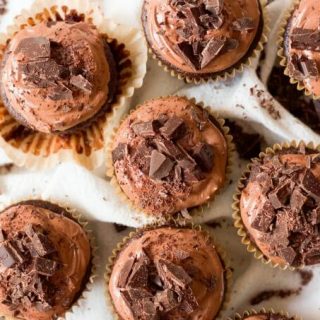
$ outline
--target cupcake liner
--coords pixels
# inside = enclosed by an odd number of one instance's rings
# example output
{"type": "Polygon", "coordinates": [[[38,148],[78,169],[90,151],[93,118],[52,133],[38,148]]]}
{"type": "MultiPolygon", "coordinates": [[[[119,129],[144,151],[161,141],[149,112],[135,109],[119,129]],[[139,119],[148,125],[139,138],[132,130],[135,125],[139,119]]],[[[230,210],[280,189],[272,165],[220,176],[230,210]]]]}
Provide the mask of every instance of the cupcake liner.
{"type": "Polygon", "coordinates": [[[295,315],[291,315],[287,312],[281,311],[276,311],[273,309],[267,309],[263,308],[263,309],[256,311],[258,310],[253,309],[245,311],[242,314],[238,313],[235,314],[234,317],[229,318],[226,320],[243,320],[244,316],[245,317],[256,315],[260,313],[281,314],[280,315],[288,317],[288,318],[293,317],[294,319],[295,320],[302,320],[302,318],[295,315]]]}
{"type": "Polygon", "coordinates": [[[41,21],[54,20],[62,20],[69,16],[82,20],[93,23],[104,36],[114,54],[119,75],[117,92],[109,110],[95,119],[87,128],[80,129],[74,133],[56,134],[46,134],[29,130],[22,126],[9,114],[2,101],[0,101],[0,145],[15,164],[33,169],[41,169],[53,167],[62,162],[71,160],[79,163],[89,169],[93,169],[103,164],[104,147],[105,143],[104,138],[112,129],[113,123],[109,120],[115,115],[120,115],[128,110],[129,100],[133,95],[135,89],[141,87],[146,71],[147,51],[143,34],[138,30],[122,25],[118,25],[109,20],[105,19],[99,10],[99,6],[96,1],[76,0],[37,0],[28,11],[23,11],[15,20],[13,25],[7,28],[7,35],[0,35],[0,59],[2,59],[7,43],[14,34],[28,25],[33,25],[41,21]]]}
{"type": "MultiPolygon", "coordinates": [[[[219,116],[219,114],[213,111],[210,107],[204,106],[204,102],[197,102],[195,98],[189,98],[185,96],[179,96],[188,100],[192,103],[206,110],[216,121],[215,125],[220,129],[224,136],[227,144],[228,153],[225,184],[205,203],[197,207],[188,209],[192,217],[193,218],[198,217],[203,215],[206,209],[210,207],[214,201],[214,198],[224,189],[227,184],[231,174],[235,152],[235,146],[233,142],[233,137],[229,133],[230,129],[225,124],[225,120],[219,116]]],[[[126,117],[123,117],[114,128],[113,132],[110,136],[110,140],[106,148],[106,176],[110,178],[110,182],[117,194],[122,200],[126,204],[132,209],[138,212],[140,217],[143,217],[147,220],[154,219],[154,223],[163,223],[167,221],[180,222],[186,220],[175,213],[171,215],[163,215],[163,217],[154,217],[151,215],[144,212],[131,201],[122,190],[115,175],[112,159],[112,145],[114,138],[117,134],[117,130],[126,117]]],[[[130,114],[136,110],[141,104],[130,110],[130,114]]],[[[158,97],[162,99],[167,97],[158,97]]]]}
{"type": "MultiPolygon", "coordinates": [[[[241,215],[240,204],[241,194],[246,185],[246,183],[250,175],[251,170],[253,162],[247,165],[247,168],[242,175],[238,183],[236,192],[233,197],[233,201],[232,208],[233,212],[234,226],[236,227],[238,235],[241,237],[241,242],[247,247],[247,251],[254,254],[254,257],[258,260],[260,260],[263,264],[270,265],[274,268],[278,267],[283,270],[287,270],[287,269],[292,271],[303,268],[303,266],[297,267],[275,263],[265,256],[257,246],[251,239],[242,220],[241,215]]],[[[267,155],[273,155],[282,150],[291,148],[297,148],[302,145],[307,148],[312,149],[319,153],[320,149],[320,145],[316,146],[313,142],[307,143],[303,141],[294,141],[290,142],[286,142],[281,144],[276,144],[271,147],[268,147],[264,152],[260,153],[259,158],[252,159],[255,160],[263,159],[267,155]]]]}
{"type": "Polygon", "coordinates": [[[279,49],[278,50],[277,54],[280,60],[279,62],[282,67],[284,67],[284,74],[290,78],[290,83],[296,86],[297,90],[300,91],[304,91],[305,95],[310,97],[314,100],[319,100],[320,96],[317,96],[312,93],[305,85],[303,81],[299,81],[295,79],[289,75],[288,66],[288,59],[286,55],[284,45],[285,47],[285,41],[287,25],[294,11],[299,4],[300,0],[293,0],[292,6],[285,13],[283,17],[283,21],[281,22],[278,37],[277,44],[279,49]]]}
{"type": "Polygon", "coordinates": [[[151,48],[147,40],[149,54],[158,64],[165,72],[170,73],[171,76],[189,83],[199,84],[212,81],[225,81],[233,79],[239,74],[243,72],[245,68],[253,65],[253,61],[258,57],[263,50],[268,38],[270,31],[269,25],[270,21],[266,8],[267,4],[267,0],[259,0],[260,4],[260,9],[262,14],[262,18],[261,25],[259,29],[260,35],[259,39],[254,40],[254,45],[242,59],[233,66],[224,71],[213,74],[207,75],[185,75],[179,71],[160,60],[158,56],[154,52],[151,48]]]}
{"type": "MultiPolygon", "coordinates": [[[[87,220],[83,218],[83,216],[74,209],[72,209],[66,204],[49,199],[43,199],[36,197],[30,197],[27,199],[25,198],[4,203],[3,201],[0,206],[0,212],[9,207],[20,203],[29,204],[45,203],[50,204],[65,211],[68,215],[67,216],[68,218],[73,220],[81,226],[85,232],[89,240],[91,249],[91,257],[90,266],[85,277],[87,278],[82,290],[78,295],[76,299],[67,311],[62,315],[57,317],[57,320],[64,320],[68,318],[76,309],[80,307],[82,302],[86,299],[88,292],[92,291],[94,280],[97,276],[98,261],[97,252],[97,247],[95,238],[87,220]]],[[[17,318],[6,316],[1,316],[0,314],[0,318],[2,317],[6,320],[18,320],[17,318]]]]}
{"type": "Polygon", "coordinates": [[[163,225],[159,224],[155,224],[144,227],[131,232],[119,242],[113,250],[111,256],[109,257],[104,278],[105,280],[105,296],[108,309],[111,310],[115,319],[121,320],[117,313],[112,300],[111,296],[109,292],[109,283],[112,272],[113,267],[116,261],[119,254],[122,250],[129,242],[132,239],[138,236],[144,231],[151,230],[163,227],[190,228],[202,232],[206,235],[210,237],[212,244],[217,252],[224,267],[225,271],[224,278],[225,282],[225,286],[224,299],[221,306],[218,315],[214,318],[217,320],[222,319],[222,313],[226,310],[231,298],[232,274],[232,270],[230,266],[229,259],[225,250],[215,243],[213,236],[207,227],[200,225],[191,224],[187,225],[181,225],[177,223],[172,223],[163,225]]]}

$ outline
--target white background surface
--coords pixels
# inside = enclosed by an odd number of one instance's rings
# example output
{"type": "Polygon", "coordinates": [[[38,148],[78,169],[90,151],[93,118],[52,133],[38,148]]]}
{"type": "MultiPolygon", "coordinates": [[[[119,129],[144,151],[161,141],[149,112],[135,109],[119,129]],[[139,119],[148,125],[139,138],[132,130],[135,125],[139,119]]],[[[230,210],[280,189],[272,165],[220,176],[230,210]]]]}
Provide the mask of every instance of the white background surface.
{"type": "MultiPolygon", "coordinates": [[[[107,181],[103,177],[104,168],[100,168],[94,174],[72,163],[65,163],[53,170],[45,172],[32,172],[21,169],[15,169],[8,174],[0,175],[0,200],[2,205],[9,202],[32,196],[37,196],[62,202],[76,208],[90,220],[98,241],[100,263],[99,274],[92,291],[70,319],[90,319],[94,320],[113,319],[112,313],[105,307],[103,275],[107,259],[116,243],[128,232],[116,233],[113,225],[107,222],[117,222],[139,227],[139,222],[134,218],[138,215],[121,202],[107,181]]],[[[193,96],[211,106],[223,116],[244,121],[263,135],[268,143],[296,139],[303,139],[320,143],[320,138],[288,113],[279,104],[275,104],[281,115],[281,119],[275,122],[254,97],[250,96],[249,89],[255,85],[263,89],[263,85],[257,78],[253,69],[247,69],[243,75],[226,84],[207,84],[199,86],[191,86],[171,77],[160,69],[155,62],[149,61],[147,74],[143,88],[137,91],[132,102],[132,106],[148,98],[177,93],[193,96]],[[236,108],[237,103],[243,105],[245,109],[236,108]]],[[[228,251],[234,271],[234,283],[232,293],[232,298],[224,317],[231,315],[236,311],[242,311],[250,308],[249,300],[259,291],[271,289],[297,289],[300,285],[300,279],[297,273],[275,270],[254,260],[241,244],[232,225],[230,209],[235,183],[232,183],[216,200],[211,209],[207,211],[202,221],[213,220],[224,217],[224,227],[213,230],[216,240],[228,251]]],[[[287,310],[309,320],[320,320],[320,300],[319,296],[320,274],[318,267],[313,269],[314,278],[308,286],[303,288],[301,294],[285,299],[273,299],[256,308],[264,306],[287,310]]],[[[107,0],[102,3],[105,15],[117,22],[140,27],[139,19],[142,0],[107,0]]],[[[267,77],[276,55],[275,40],[281,11],[289,5],[291,0],[276,0],[269,8],[273,27],[267,51],[268,58],[263,70],[263,75],[267,77]]],[[[0,22],[1,31],[23,8],[30,5],[31,0],[9,0],[9,12],[0,22]]],[[[237,180],[245,164],[236,159],[232,177],[233,182],[237,180]]],[[[1,154],[0,159],[3,163],[8,160],[1,154]]]]}

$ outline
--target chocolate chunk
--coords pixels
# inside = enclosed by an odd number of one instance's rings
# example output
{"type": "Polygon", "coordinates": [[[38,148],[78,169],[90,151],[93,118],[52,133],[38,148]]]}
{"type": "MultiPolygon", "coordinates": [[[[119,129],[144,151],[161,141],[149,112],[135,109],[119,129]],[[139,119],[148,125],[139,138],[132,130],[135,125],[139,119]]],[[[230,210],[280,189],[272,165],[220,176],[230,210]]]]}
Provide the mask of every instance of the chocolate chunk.
{"type": "Polygon", "coordinates": [[[18,45],[14,52],[16,54],[21,54],[23,55],[22,59],[26,61],[36,61],[45,58],[49,58],[50,56],[50,40],[44,37],[30,37],[21,40],[18,45]]]}
{"type": "Polygon", "coordinates": [[[305,76],[302,70],[299,57],[295,54],[293,54],[290,58],[288,64],[288,69],[289,75],[296,79],[296,80],[300,81],[304,80],[305,76]]]}
{"type": "Polygon", "coordinates": [[[147,138],[154,137],[156,133],[156,122],[154,121],[150,121],[146,122],[142,122],[136,123],[131,126],[132,129],[136,135],[141,136],[147,138]]]}
{"type": "Polygon", "coordinates": [[[182,159],[178,161],[178,165],[183,169],[190,172],[194,171],[196,167],[196,165],[195,161],[193,161],[188,158],[183,158],[185,159],[182,159]]]}
{"type": "Polygon", "coordinates": [[[222,16],[214,16],[207,14],[205,14],[201,16],[200,15],[199,19],[202,25],[207,29],[214,28],[214,29],[218,29],[222,26],[224,21],[222,16]]]}
{"type": "Polygon", "coordinates": [[[52,91],[48,96],[51,100],[55,101],[64,100],[68,100],[73,98],[73,96],[72,92],[69,88],[62,84],[60,84],[55,87],[54,87],[52,91]]]}
{"type": "Polygon", "coordinates": [[[319,76],[319,72],[316,61],[308,59],[308,58],[303,57],[300,59],[300,63],[302,71],[305,77],[314,78],[318,77],[319,76]]]}
{"type": "Polygon", "coordinates": [[[159,271],[160,276],[164,277],[166,281],[172,282],[180,287],[185,288],[186,288],[186,286],[192,282],[192,279],[181,266],[175,265],[174,263],[161,259],[160,259],[157,265],[157,267],[159,271]]]}
{"type": "Polygon", "coordinates": [[[35,78],[46,80],[55,80],[60,79],[61,75],[63,72],[65,68],[64,67],[57,64],[54,60],[51,59],[47,61],[38,61],[26,64],[23,69],[23,73],[26,75],[27,79],[30,78],[32,79],[35,78]]]}
{"type": "Polygon", "coordinates": [[[168,119],[168,120],[160,130],[161,134],[166,138],[172,140],[176,140],[180,138],[185,134],[186,130],[186,126],[184,122],[181,118],[175,116],[168,119]]]}
{"type": "Polygon", "coordinates": [[[314,209],[311,213],[311,221],[312,225],[315,225],[320,224],[320,207],[318,207],[314,209]]]}
{"type": "Polygon", "coordinates": [[[139,301],[146,298],[152,298],[153,296],[150,292],[143,288],[128,288],[127,291],[131,299],[131,300],[139,302],[137,301],[139,301]]]}
{"type": "Polygon", "coordinates": [[[153,150],[154,150],[152,146],[150,146],[147,140],[144,140],[139,142],[138,146],[134,149],[135,148],[132,148],[133,154],[131,158],[131,160],[132,164],[136,166],[145,174],[149,174],[150,168],[150,164],[151,154],[153,150]]]}
{"type": "Polygon", "coordinates": [[[4,233],[2,229],[0,229],[0,242],[3,242],[5,239],[4,233]]]}
{"type": "Polygon", "coordinates": [[[291,47],[295,49],[305,50],[320,51],[320,30],[316,30],[299,28],[294,28],[290,36],[291,43],[291,47]]]}
{"type": "Polygon", "coordinates": [[[141,303],[142,311],[142,313],[144,317],[143,319],[154,320],[158,320],[158,311],[156,308],[156,307],[153,302],[149,299],[143,299],[141,303]]]}
{"type": "Polygon", "coordinates": [[[116,148],[112,151],[112,160],[114,164],[116,162],[122,160],[126,157],[127,157],[129,152],[128,151],[128,145],[125,143],[119,143],[116,148]]]}
{"type": "Polygon", "coordinates": [[[234,30],[244,32],[242,31],[247,31],[255,29],[255,24],[254,20],[250,17],[242,17],[240,18],[239,18],[235,21],[234,21],[232,25],[234,30]]]}
{"type": "Polygon", "coordinates": [[[194,147],[193,152],[193,156],[196,161],[201,168],[205,171],[209,171],[213,168],[214,162],[214,148],[210,145],[206,143],[199,143],[194,147]]]}
{"type": "Polygon", "coordinates": [[[311,170],[307,169],[303,177],[302,182],[302,187],[310,196],[315,198],[318,199],[320,198],[320,182],[318,178],[313,174],[311,170]]]}
{"type": "Polygon", "coordinates": [[[180,304],[178,299],[178,295],[172,290],[168,289],[165,289],[165,290],[157,292],[156,296],[155,297],[155,303],[160,305],[161,307],[161,311],[168,312],[175,308],[180,304]]]}
{"type": "Polygon", "coordinates": [[[158,150],[153,150],[151,154],[149,176],[155,179],[159,179],[160,180],[166,177],[170,174],[170,172],[173,167],[174,163],[168,158],[163,154],[157,151],[158,150]]]}
{"type": "Polygon", "coordinates": [[[7,243],[2,243],[0,246],[0,266],[2,266],[6,268],[10,268],[15,265],[18,261],[17,257],[14,254],[9,248],[7,243]]]}
{"type": "Polygon", "coordinates": [[[316,62],[313,60],[308,59],[307,57],[303,56],[299,58],[295,53],[294,55],[292,55],[288,64],[288,69],[289,75],[290,75],[296,79],[296,80],[301,81],[308,77],[311,78],[318,77],[319,75],[319,71],[316,62]]]}
{"type": "Polygon", "coordinates": [[[254,216],[251,224],[252,228],[262,232],[268,232],[271,224],[275,217],[275,212],[274,208],[269,200],[265,199],[265,200],[259,203],[259,206],[256,211],[257,212],[255,218],[254,216]]]}
{"type": "Polygon", "coordinates": [[[221,14],[222,11],[224,6],[224,1],[222,0],[206,0],[204,1],[206,10],[207,10],[214,14],[214,15],[218,15],[221,14]]]}
{"type": "MultiPolygon", "coordinates": [[[[7,249],[13,254],[17,262],[22,263],[23,263],[25,259],[23,255],[20,251],[17,245],[14,241],[9,241],[5,244],[7,245],[7,249]]],[[[21,240],[17,240],[18,243],[21,240]]]]}
{"type": "Polygon", "coordinates": [[[199,304],[191,288],[188,288],[184,293],[184,298],[179,308],[183,310],[184,313],[190,314],[196,310],[198,308],[199,304]]]}
{"type": "Polygon", "coordinates": [[[134,259],[133,258],[129,258],[125,263],[122,269],[121,268],[120,276],[118,280],[117,286],[120,288],[125,288],[127,283],[128,278],[130,274],[134,263],[134,259]]]}
{"type": "Polygon", "coordinates": [[[307,200],[307,196],[306,198],[299,189],[300,188],[295,188],[291,195],[290,201],[290,205],[291,209],[295,212],[300,212],[302,209],[307,200]]]}
{"type": "Polygon", "coordinates": [[[286,262],[290,265],[292,265],[297,255],[293,248],[289,247],[285,248],[284,248],[280,250],[279,251],[279,256],[285,259],[286,262]]]}
{"type": "Polygon", "coordinates": [[[205,47],[202,52],[201,69],[205,68],[213,59],[217,57],[224,47],[226,43],[226,38],[224,37],[220,37],[222,38],[213,38],[209,41],[205,47]]]}
{"type": "Polygon", "coordinates": [[[154,141],[158,151],[165,154],[170,157],[175,159],[179,157],[182,153],[178,147],[172,142],[169,140],[165,139],[161,137],[157,137],[154,141]]]}
{"type": "Polygon", "coordinates": [[[288,224],[288,217],[285,211],[281,213],[277,213],[275,226],[276,226],[273,232],[273,237],[272,242],[273,240],[273,245],[277,248],[283,248],[288,246],[289,244],[288,235],[289,237],[288,224]]]}
{"type": "Polygon", "coordinates": [[[278,187],[273,191],[269,193],[268,197],[274,209],[279,209],[287,204],[289,197],[291,194],[292,190],[291,186],[291,181],[288,181],[278,187]]]}
{"type": "Polygon", "coordinates": [[[130,310],[132,318],[134,318],[134,312],[132,304],[132,301],[130,297],[128,292],[126,291],[120,291],[120,295],[125,304],[128,308],[130,310]]]}
{"type": "Polygon", "coordinates": [[[148,281],[148,270],[147,265],[143,262],[145,261],[138,260],[133,266],[131,274],[128,279],[127,284],[128,287],[135,288],[147,287],[148,281]]]}
{"type": "Polygon", "coordinates": [[[56,271],[58,267],[58,263],[55,261],[49,259],[38,257],[36,258],[35,258],[33,266],[33,271],[37,272],[37,273],[45,276],[49,276],[49,277],[53,276],[56,271]]]}
{"type": "Polygon", "coordinates": [[[70,83],[74,86],[85,92],[89,94],[91,94],[93,87],[93,86],[86,78],[79,74],[80,75],[72,76],[70,79],[70,83]]]}
{"type": "Polygon", "coordinates": [[[186,41],[185,41],[177,44],[177,49],[180,53],[184,60],[192,69],[199,70],[200,68],[200,64],[199,59],[193,52],[193,46],[186,41]]]}
{"type": "Polygon", "coordinates": [[[180,166],[178,165],[176,165],[174,169],[174,179],[177,181],[181,181],[182,179],[182,170],[180,166]]]}

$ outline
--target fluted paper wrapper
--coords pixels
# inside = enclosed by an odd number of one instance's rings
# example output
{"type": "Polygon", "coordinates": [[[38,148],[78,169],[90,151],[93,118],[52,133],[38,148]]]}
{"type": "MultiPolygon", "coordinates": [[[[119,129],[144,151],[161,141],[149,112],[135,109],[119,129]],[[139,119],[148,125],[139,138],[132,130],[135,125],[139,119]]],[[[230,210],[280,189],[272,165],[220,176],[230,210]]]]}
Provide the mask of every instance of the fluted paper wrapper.
{"type": "MultiPolygon", "coordinates": [[[[29,198],[25,198],[6,203],[1,203],[0,208],[0,213],[7,208],[14,205],[21,203],[30,203],[40,201],[45,204],[45,203],[50,204],[57,206],[67,213],[67,217],[78,223],[82,227],[86,234],[89,240],[91,249],[91,259],[89,267],[86,275],[83,276],[87,278],[87,281],[83,287],[81,292],[79,292],[78,297],[64,314],[57,317],[57,320],[64,320],[68,318],[68,315],[73,313],[76,309],[80,307],[81,302],[86,299],[86,294],[91,291],[93,286],[94,280],[97,276],[97,268],[98,264],[97,251],[97,247],[95,239],[92,231],[87,221],[82,216],[82,215],[75,210],[71,208],[66,204],[52,200],[43,200],[38,197],[31,197],[29,198]]],[[[6,320],[18,320],[21,318],[15,318],[0,314],[0,320],[2,316],[6,320]]]]}
{"type": "Polygon", "coordinates": [[[217,320],[222,320],[222,313],[226,310],[231,297],[232,275],[228,256],[226,252],[223,248],[216,244],[213,238],[212,231],[208,228],[204,226],[192,224],[188,225],[181,225],[177,223],[172,222],[172,223],[163,225],[159,224],[155,224],[130,232],[128,236],[124,237],[122,241],[118,243],[116,247],[113,249],[112,254],[109,258],[107,263],[105,277],[104,275],[105,281],[106,289],[105,289],[106,301],[108,308],[113,314],[115,319],[121,320],[117,313],[113,303],[112,298],[109,291],[109,283],[114,265],[116,261],[118,256],[124,247],[134,238],[135,238],[144,231],[165,227],[182,228],[188,228],[196,230],[199,232],[203,232],[206,235],[210,237],[212,244],[217,252],[224,267],[225,271],[224,278],[225,276],[225,285],[224,300],[221,306],[219,313],[215,318],[217,320]]]}
{"type": "MultiPolygon", "coordinates": [[[[106,174],[111,180],[111,184],[120,198],[131,208],[138,213],[138,218],[144,218],[143,221],[148,221],[148,223],[164,223],[169,221],[172,222],[178,222],[184,221],[185,218],[177,213],[176,214],[164,215],[161,217],[156,217],[146,213],[140,208],[135,205],[126,195],[122,190],[118,182],[113,165],[112,158],[112,143],[119,127],[124,119],[122,119],[114,129],[110,141],[107,146],[106,159],[106,174]]],[[[194,104],[204,109],[216,120],[216,124],[223,134],[227,144],[228,159],[227,157],[226,175],[225,184],[205,203],[200,206],[193,208],[189,208],[190,212],[190,219],[203,215],[208,208],[213,204],[215,196],[217,196],[224,188],[228,183],[232,168],[235,151],[234,143],[232,142],[233,138],[229,133],[230,129],[225,124],[225,120],[216,113],[211,110],[213,108],[205,107],[203,103],[190,98],[184,97],[194,104]]],[[[134,112],[135,109],[131,109],[130,113],[134,112]]],[[[139,104],[136,108],[140,106],[139,104]]]]}
{"type": "Polygon", "coordinates": [[[259,38],[254,40],[257,43],[255,47],[250,49],[246,57],[242,58],[238,63],[224,71],[218,72],[212,75],[200,74],[196,76],[187,75],[182,72],[180,72],[170,66],[159,59],[152,49],[149,43],[148,44],[150,56],[154,59],[163,70],[168,73],[173,77],[177,78],[186,82],[186,83],[190,83],[199,84],[212,81],[226,81],[234,78],[243,72],[245,68],[253,65],[253,61],[258,57],[263,50],[265,45],[267,41],[270,30],[269,25],[270,21],[269,20],[268,14],[265,8],[267,4],[267,0],[259,0],[260,2],[262,17],[262,28],[261,33],[259,38]]]}
{"type": "Polygon", "coordinates": [[[78,0],[37,0],[28,11],[24,11],[15,19],[14,24],[7,29],[7,34],[0,35],[0,59],[2,59],[8,41],[17,32],[28,25],[33,25],[42,21],[53,20],[63,20],[69,15],[76,16],[80,19],[94,24],[100,33],[104,35],[112,51],[116,61],[119,78],[118,85],[114,100],[106,113],[94,119],[88,127],[69,134],[60,135],[56,134],[48,134],[27,130],[9,114],[2,101],[0,101],[0,145],[15,164],[33,169],[43,169],[53,167],[62,162],[69,161],[75,161],[91,170],[103,164],[105,138],[114,126],[110,119],[119,116],[128,111],[129,98],[133,96],[135,89],[141,87],[146,72],[147,50],[143,34],[137,30],[123,25],[119,25],[103,17],[99,10],[99,5],[96,1],[78,0]]]}
{"type": "Polygon", "coordinates": [[[234,317],[226,319],[229,320],[243,320],[247,317],[252,316],[259,314],[268,314],[279,315],[288,317],[288,319],[294,318],[294,320],[302,320],[302,318],[294,315],[289,315],[289,313],[284,311],[276,311],[273,309],[268,309],[262,308],[264,309],[258,310],[258,311],[254,309],[248,310],[242,313],[243,314],[237,313],[236,313],[234,317]]]}
{"type": "MultiPolygon", "coordinates": [[[[247,167],[247,169],[242,175],[238,183],[237,189],[235,194],[233,197],[233,202],[232,206],[233,212],[234,226],[236,227],[238,235],[241,237],[241,242],[247,247],[247,251],[253,254],[256,259],[261,261],[263,264],[270,265],[274,268],[280,268],[284,270],[288,269],[292,271],[294,270],[303,268],[305,266],[295,267],[286,264],[284,265],[275,263],[270,259],[263,254],[257,246],[251,239],[242,220],[241,214],[240,203],[242,191],[243,191],[249,178],[252,167],[252,161],[247,167]]],[[[259,154],[259,159],[263,159],[267,155],[273,155],[282,150],[293,148],[298,148],[302,145],[310,149],[315,150],[315,152],[320,152],[320,146],[316,146],[311,142],[309,143],[293,141],[280,144],[276,144],[272,147],[268,147],[264,152],[259,154]]]]}

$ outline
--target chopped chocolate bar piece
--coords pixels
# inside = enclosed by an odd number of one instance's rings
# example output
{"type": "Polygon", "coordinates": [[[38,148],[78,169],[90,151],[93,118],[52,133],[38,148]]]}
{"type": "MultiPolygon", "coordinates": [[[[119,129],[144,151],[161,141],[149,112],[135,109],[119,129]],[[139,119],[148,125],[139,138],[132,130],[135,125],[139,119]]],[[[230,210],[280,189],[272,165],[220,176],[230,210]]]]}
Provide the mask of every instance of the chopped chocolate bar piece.
{"type": "Polygon", "coordinates": [[[47,61],[41,61],[31,62],[23,66],[23,72],[27,77],[32,78],[37,78],[45,80],[55,80],[59,79],[64,69],[65,68],[59,65],[53,60],[49,60],[47,61]]]}
{"type": "Polygon", "coordinates": [[[193,161],[188,158],[183,158],[185,159],[182,159],[178,161],[178,165],[183,169],[190,172],[194,170],[195,170],[196,166],[196,165],[195,161],[193,161]]]}
{"type": "Polygon", "coordinates": [[[297,255],[293,248],[289,247],[285,248],[284,248],[280,250],[279,249],[279,253],[280,257],[284,258],[289,265],[292,265],[297,255]]]}
{"type": "Polygon", "coordinates": [[[172,290],[168,289],[165,289],[167,290],[157,292],[156,296],[155,297],[155,302],[160,305],[163,311],[168,312],[175,308],[179,305],[178,295],[172,290]]]}
{"type": "Polygon", "coordinates": [[[222,12],[224,5],[224,0],[206,0],[204,1],[206,9],[212,13],[216,15],[222,14],[220,13],[222,12]]]}
{"type": "Polygon", "coordinates": [[[175,159],[182,155],[182,153],[178,147],[172,142],[169,140],[165,139],[161,137],[157,137],[154,141],[155,144],[159,152],[163,153],[170,157],[175,159]]]}
{"type": "Polygon", "coordinates": [[[161,134],[167,139],[176,140],[180,138],[185,134],[186,130],[186,126],[184,122],[181,118],[175,116],[168,119],[168,120],[160,130],[161,134]]]}
{"type": "Polygon", "coordinates": [[[119,143],[116,148],[112,151],[112,160],[114,164],[116,162],[122,160],[128,155],[128,145],[124,143],[119,143]]]}
{"type": "Polygon", "coordinates": [[[191,288],[188,288],[184,295],[184,299],[181,304],[180,307],[185,313],[189,314],[196,310],[198,308],[199,304],[191,288]]]}
{"type": "Polygon", "coordinates": [[[146,122],[141,122],[133,124],[131,127],[136,135],[141,136],[146,138],[150,137],[154,137],[156,133],[156,122],[154,121],[150,121],[146,122]]]}
{"type": "Polygon", "coordinates": [[[34,261],[33,270],[39,274],[46,276],[53,276],[56,271],[58,267],[58,263],[55,261],[49,259],[38,257],[36,257],[34,261]]]}
{"type": "Polygon", "coordinates": [[[198,70],[200,69],[200,65],[198,57],[193,53],[193,46],[186,41],[182,42],[177,44],[177,48],[180,52],[186,63],[192,68],[196,70],[198,70]]]}
{"type": "Polygon", "coordinates": [[[299,188],[295,188],[291,195],[290,202],[291,211],[292,210],[296,212],[300,212],[302,208],[306,202],[307,201],[307,197],[303,195],[299,188]]]}
{"type": "MultiPolygon", "coordinates": [[[[18,248],[18,247],[14,241],[9,241],[5,244],[7,245],[7,249],[13,254],[17,262],[22,263],[25,259],[23,255],[18,248]]],[[[17,242],[19,241],[18,239],[17,242]]]]}
{"type": "Polygon", "coordinates": [[[292,191],[291,185],[291,181],[287,181],[287,182],[277,188],[273,191],[269,193],[268,197],[274,209],[279,209],[287,204],[287,202],[292,191]]]}
{"type": "Polygon", "coordinates": [[[156,308],[156,307],[153,302],[149,299],[143,299],[142,302],[142,312],[144,316],[144,319],[153,320],[157,320],[158,318],[158,311],[156,308]]]}
{"type": "Polygon", "coordinates": [[[153,150],[151,154],[149,176],[155,179],[159,179],[160,180],[166,177],[170,174],[171,169],[173,168],[174,164],[171,160],[161,153],[156,150],[153,150]]]}
{"type": "Polygon", "coordinates": [[[319,76],[319,72],[316,61],[308,59],[309,58],[302,57],[300,60],[301,68],[305,77],[309,77],[312,78],[317,77],[319,76]]]}
{"type": "Polygon", "coordinates": [[[288,69],[289,75],[296,79],[296,80],[300,81],[304,80],[305,76],[302,70],[299,57],[295,54],[290,57],[288,64],[288,69]]]}
{"type": "Polygon", "coordinates": [[[213,168],[214,162],[214,148],[210,145],[206,143],[199,143],[194,147],[193,152],[193,156],[196,161],[201,168],[205,171],[209,171],[213,168]]]}
{"type": "Polygon", "coordinates": [[[146,264],[142,261],[138,260],[133,266],[131,274],[128,279],[127,284],[127,286],[133,288],[137,288],[146,287],[148,283],[148,269],[146,264]]]}
{"type": "Polygon", "coordinates": [[[2,266],[6,268],[10,268],[15,265],[18,261],[17,257],[14,254],[9,248],[7,244],[8,243],[2,243],[0,246],[0,266],[2,266]]]}
{"type": "Polygon", "coordinates": [[[234,21],[232,25],[233,25],[234,30],[244,32],[242,31],[247,31],[255,29],[255,24],[254,20],[250,17],[243,17],[239,18],[235,21],[234,21]]]}
{"type": "Polygon", "coordinates": [[[224,37],[220,37],[222,38],[212,38],[207,44],[203,50],[202,53],[201,67],[202,69],[206,67],[216,56],[218,56],[224,47],[226,43],[226,38],[224,37]]]}
{"type": "Polygon", "coordinates": [[[132,270],[133,264],[134,264],[134,260],[135,259],[131,258],[127,260],[122,269],[120,275],[117,285],[120,288],[125,288],[127,283],[128,278],[132,270]]]}
{"type": "Polygon", "coordinates": [[[252,223],[251,225],[253,228],[262,232],[268,232],[271,224],[275,217],[275,212],[274,208],[269,200],[265,199],[264,201],[259,203],[259,209],[257,209],[257,213],[255,217],[253,217],[252,223]]]}
{"type": "Polygon", "coordinates": [[[25,38],[21,40],[14,52],[16,54],[22,54],[22,60],[27,61],[35,61],[50,57],[50,42],[48,38],[42,37],[28,37],[30,38],[25,38]]]}
{"type": "Polygon", "coordinates": [[[51,100],[55,101],[72,99],[73,95],[71,90],[69,88],[62,84],[60,84],[55,87],[54,87],[52,91],[48,96],[51,100]]]}
{"type": "Polygon", "coordinates": [[[290,37],[291,43],[291,47],[295,49],[305,50],[320,51],[320,30],[316,30],[299,28],[294,28],[292,32],[290,37]]]}
{"type": "Polygon", "coordinates": [[[89,94],[91,94],[93,87],[93,86],[86,78],[79,74],[80,75],[72,76],[70,79],[70,83],[74,86],[89,94]]]}
{"type": "Polygon", "coordinates": [[[318,178],[316,177],[315,176],[310,169],[307,169],[306,172],[303,177],[302,182],[302,187],[310,196],[315,198],[318,199],[320,198],[320,182],[318,178]]]}
{"type": "Polygon", "coordinates": [[[147,298],[152,298],[153,296],[150,292],[143,288],[128,288],[127,291],[132,301],[138,301],[147,298]]]}
{"type": "Polygon", "coordinates": [[[315,225],[320,224],[320,207],[318,207],[314,209],[311,213],[311,221],[312,225],[315,225]]]}

